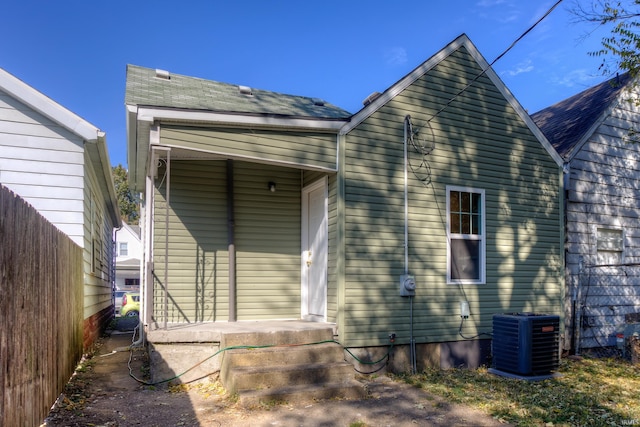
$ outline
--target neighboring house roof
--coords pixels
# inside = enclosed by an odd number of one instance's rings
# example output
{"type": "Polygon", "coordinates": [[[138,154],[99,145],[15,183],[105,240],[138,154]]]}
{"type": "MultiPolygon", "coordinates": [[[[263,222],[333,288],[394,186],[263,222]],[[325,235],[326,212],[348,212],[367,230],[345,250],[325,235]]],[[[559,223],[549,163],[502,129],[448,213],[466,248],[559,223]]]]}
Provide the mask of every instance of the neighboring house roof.
{"type": "Polygon", "coordinates": [[[617,104],[618,96],[624,87],[632,80],[627,72],[579,93],[542,110],[532,115],[532,119],[542,131],[560,155],[566,160],[572,158],[582,144],[602,121],[611,107],[617,104]]]}
{"type": "Polygon", "coordinates": [[[545,136],[535,124],[531,118],[487,62],[470,40],[466,34],[462,34],[444,48],[376,97],[356,114],[352,118],[341,130],[340,134],[346,134],[355,128],[367,118],[390,101],[458,49],[462,47],[466,48],[487,76],[510,104],[558,165],[562,165],[562,160],[545,136]]]}
{"type": "Polygon", "coordinates": [[[86,149],[99,181],[99,186],[104,195],[112,222],[118,227],[121,223],[109,158],[106,145],[106,134],[77,115],[54,101],[48,97],[4,70],[0,67],[0,89],[21,102],[75,134],[87,142],[86,149]]]}
{"type": "Polygon", "coordinates": [[[351,116],[349,112],[326,102],[322,99],[284,94],[236,85],[175,74],[164,71],[128,65],[127,74],[125,103],[129,105],[148,106],[236,113],[298,117],[306,117],[322,119],[345,119],[351,116]]]}
{"type": "Polygon", "coordinates": [[[141,229],[139,225],[131,225],[123,221],[122,223],[122,227],[127,229],[131,235],[135,237],[139,240],[140,240],[141,233],[141,229]]]}
{"type": "Polygon", "coordinates": [[[132,231],[134,235],[138,237],[138,239],[140,239],[141,233],[141,227],[138,225],[130,225],[129,227],[132,231]]]}
{"type": "Polygon", "coordinates": [[[120,269],[120,268],[124,269],[128,269],[139,268],[141,260],[135,258],[131,258],[124,261],[120,261],[116,263],[116,268],[120,269]]]}

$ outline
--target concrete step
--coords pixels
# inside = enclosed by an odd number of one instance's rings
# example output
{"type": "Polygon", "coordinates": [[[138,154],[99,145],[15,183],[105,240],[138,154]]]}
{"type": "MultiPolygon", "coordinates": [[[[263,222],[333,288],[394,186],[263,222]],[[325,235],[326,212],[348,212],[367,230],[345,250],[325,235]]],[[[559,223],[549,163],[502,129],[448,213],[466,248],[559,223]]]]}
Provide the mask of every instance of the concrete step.
{"type": "Polygon", "coordinates": [[[296,385],[314,385],[335,383],[339,384],[354,378],[353,371],[353,366],[341,360],[341,362],[314,364],[284,365],[276,365],[268,367],[242,367],[230,369],[227,387],[230,391],[240,393],[247,390],[256,390],[291,386],[296,385]]]}
{"type": "Polygon", "coordinates": [[[240,367],[253,367],[283,365],[312,364],[334,362],[343,360],[344,356],[344,352],[342,348],[339,344],[333,342],[313,345],[293,346],[288,346],[284,347],[280,346],[264,348],[227,350],[222,356],[222,364],[226,367],[222,369],[240,367]]]}
{"type": "Polygon", "coordinates": [[[238,400],[241,405],[248,407],[275,402],[301,402],[314,400],[331,399],[360,399],[366,397],[366,391],[363,385],[354,379],[336,384],[332,383],[328,384],[311,384],[254,390],[247,390],[238,394],[238,400]]]}
{"type": "Polygon", "coordinates": [[[315,327],[301,330],[279,330],[259,332],[249,332],[225,333],[221,339],[221,346],[224,348],[239,346],[256,346],[271,345],[294,344],[305,344],[331,340],[333,339],[333,331],[332,327],[320,328],[315,327]]]}
{"type": "Polygon", "coordinates": [[[362,398],[365,394],[364,387],[354,379],[354,370],[352,365],[344,361],[344,352],[341,346],[333,341],[333,327],[319,327],[314,325],[302,330],[276,329],[272,331],[229,333],[224,335],[221,340],[221,347],[226,349],[222,355],[220,375],[225,388],[232,393],[237,393],[241,404],[252,405],[260,402],[334,398],[362,398]],[[262,348],[229,348],[239,346],[269,346],[262,348]]]}

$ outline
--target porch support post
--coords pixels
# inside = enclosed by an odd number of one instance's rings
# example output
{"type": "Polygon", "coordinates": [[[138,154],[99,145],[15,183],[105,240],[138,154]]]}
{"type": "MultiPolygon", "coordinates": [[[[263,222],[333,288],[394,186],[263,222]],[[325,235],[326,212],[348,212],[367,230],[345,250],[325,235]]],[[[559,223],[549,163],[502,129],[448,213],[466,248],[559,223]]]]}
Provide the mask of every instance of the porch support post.
{"type": "Polygon", "coordinates": [[[226,171],[227,197],[227,224],[228,246],[228,267],[229,291],[228,299],[229,303],[228,312],[228,322],[234,322],[237,320],[236,305],[236,268],[235,237],[234,190],[234,164],[232,159],[228,159],[226,171]]]}
{"type": "Polygon", "coordinates": [[[336,201],[336,230],[337,230],[335,242],[336,248],[336,261],[337,313],[336,320],[340,336],[340,341],[345,342],[349,339],[345,323],[346,291],[346,245],[345,241],[346,227],[345,186],[345,153],[346,135],[339,133],[337,137],[338,162],[336,166],[337,170],[336,187],[337,194],[336,201]]]}
{"type": "Polygon", "coordinates": [[[164,296],[164,329],[168,329],[168,299],[169,287],[168,279],[169,257],[169,226],[170,204],[170,177],[171,173],[170,168],[171,160],[170,149],[166,151],[166,187],[165,220],[165,249],[164,282],[165,289],[164,296]]]}

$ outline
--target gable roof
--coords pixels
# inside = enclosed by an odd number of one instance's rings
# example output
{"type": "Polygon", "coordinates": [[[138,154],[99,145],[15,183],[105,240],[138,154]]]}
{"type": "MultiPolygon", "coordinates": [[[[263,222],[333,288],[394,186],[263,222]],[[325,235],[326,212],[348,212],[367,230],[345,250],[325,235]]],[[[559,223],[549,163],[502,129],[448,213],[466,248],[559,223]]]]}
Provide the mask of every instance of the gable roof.
{"type": "Polygon", "coordinates": [[[127,73],[125,103],[129,105],[162,107],[192,110],[202,110],[219,112],[315,118],[320,119],[348,119],[352,114],[321,99],[279,93],[171,73],[161,70],[156,70],[128,64],[127,73]]]}
{"type": "Polygon", "coordinates": [[[631,81],[630,75],[625,73],[586,90],[533,114],[532,118],[558,152],[565,160],[569,160],[603,120],[610,108],[614,106],[622,89],[631,81]]]}
{"type": "Polygon", "coordinates": [[[73,133],[79,136],[84,140],[94,142],[97,140],[101,131],[97,128],[77,115],[62,106],[43,94],[6,71],[0,68],[0,88],[7,93],[41,114],[54,121],[73,133]]]}
{"type": "Polygon", "coordinates": [[[340,134],[347,134],[366,119],[441,62],[461,47],[465,48],[500,92],[531,131],[537,138],[545,149],[558,165],[562,165],[562,160],[547,139],[513,95],[470,40],[466,34],[462,34],[434,55],[386,90],[352,117],[350,121],[341,129],[340,134]]]}
{"type": "Polygon", "coordinates": [[[120,226],[120,218],[111,171],[111,167],[106,145],[106,137],[105,133],[88,122],[6,71],[0,67],[0,89],[15,99],[62,126],[88,143],[85,147],[98,178],[100,188],[104,195],[113,224],[120,226]]]}

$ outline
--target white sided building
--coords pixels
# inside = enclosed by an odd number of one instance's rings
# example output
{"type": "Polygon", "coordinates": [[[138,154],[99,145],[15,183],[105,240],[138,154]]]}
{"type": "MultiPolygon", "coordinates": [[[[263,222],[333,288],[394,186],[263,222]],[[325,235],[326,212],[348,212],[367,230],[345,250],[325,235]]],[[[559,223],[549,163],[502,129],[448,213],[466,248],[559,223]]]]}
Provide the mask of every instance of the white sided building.
{"type": "Polygon", "coordinates": [[[142,257],[142,247],[140,237],[140,227],[136,225],[130,225],[123,222],[122,228],[116,231],[115,235],[116,249],[116,290],[129,291],[139,291],[140,277],[140,264],[142,257]]]}

